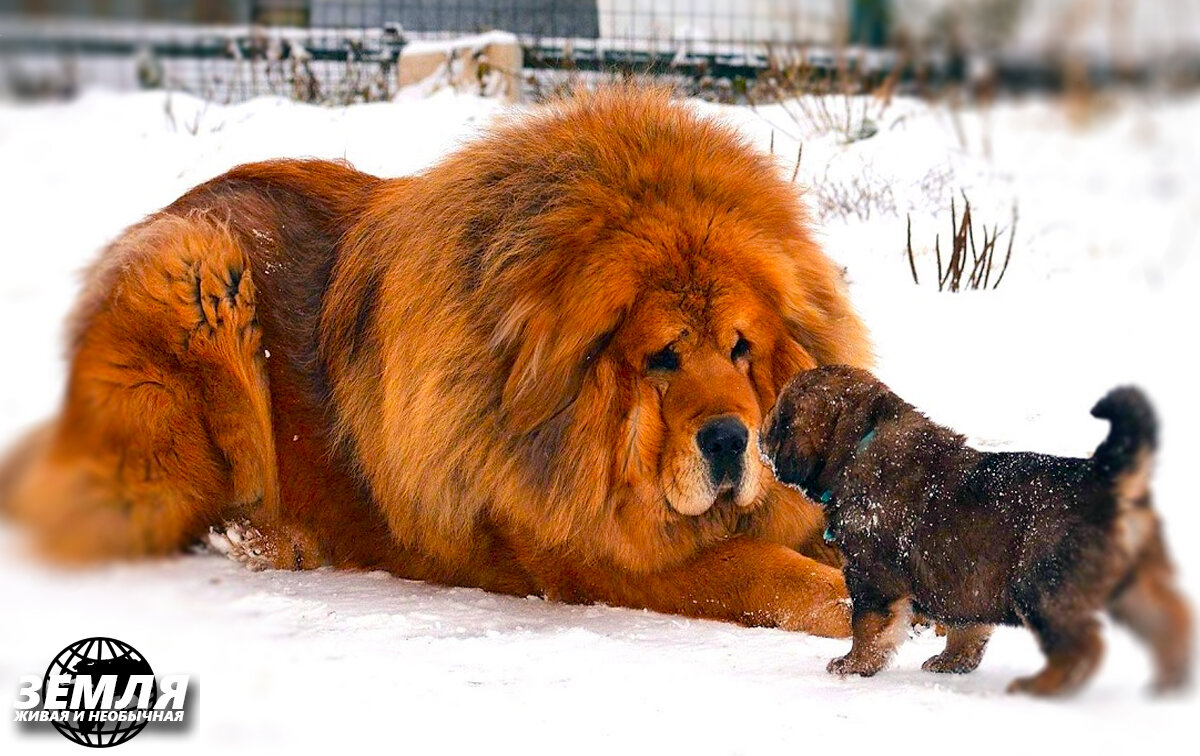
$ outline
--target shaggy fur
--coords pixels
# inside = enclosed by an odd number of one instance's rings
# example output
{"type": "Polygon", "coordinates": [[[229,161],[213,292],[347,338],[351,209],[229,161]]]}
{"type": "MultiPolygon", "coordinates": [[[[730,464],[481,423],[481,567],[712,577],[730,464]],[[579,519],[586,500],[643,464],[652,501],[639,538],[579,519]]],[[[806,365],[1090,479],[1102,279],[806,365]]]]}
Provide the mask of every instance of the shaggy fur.
{"type": "Polygon", "coordinates": [[[1188,608],[1174,588],[1158,520],[1150,506],[1149,478],[1156,444],[1156,422],[1147,400],[1136,388],[1115,389],[1095,406],[1092,415],[1111,421],[1111,432],[1090,459],[1068,459],[1029,453],[985,453],[969,448],[962,437],[931,422],[863,370],[835,365],[799,374],[784,390],[764,429],[763,450],[773,459],[777,477],[825,503],[830,535],[846,556],[845,575],[853,601],[854,642],[849,654],[830,663],[831,673],[871,675],[882,669],[903,636],[911,609],[948,625],[946,651],[926,661],[925,669],[937,672],[971,672],[980,662],[993,624],[1024,625],[1036,634],[1048,663],[1038,675],[1014,681],[1010,690],[1045,695],[1064,694],[1080,688],[1097,666],[1102,650],[1095,613],[1102,608],[1132,628],[1155,652],[1159,689],[1182,687],[1189,673],[1191,633],[1188,608]]]}
{"type": "Polygon", "coordinates": [[[839,274],[809,236],[800,201],[769,158],[750,149],[734,131],[670,102],[664,93],[623,87],[575,97],[513,117],[418,176],[384,181],[335,162],[279,161],[242,166],[205,184],[123,234],[92,268],[72,322],[69,381],[62,413],[8,466],[6,507],[29,525],[46,551],[71,561],[175,551],[227,522],[252,535],[258,562],[278,567],[340,566],[387,569],[404,577],[582,602],[602,602],[840,636],[850,631],[836,552],[823,544],[821,510],[773,480],[755,449],[759,421],[789,376],[822,363],[868,363],[867,336],[844,296],[839,274]]]}

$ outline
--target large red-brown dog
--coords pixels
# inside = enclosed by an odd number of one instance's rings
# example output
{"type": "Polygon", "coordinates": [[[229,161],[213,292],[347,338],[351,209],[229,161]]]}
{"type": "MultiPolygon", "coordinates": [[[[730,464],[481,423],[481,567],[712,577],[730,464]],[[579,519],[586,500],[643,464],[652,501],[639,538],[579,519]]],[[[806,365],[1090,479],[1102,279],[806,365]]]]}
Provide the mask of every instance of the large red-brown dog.
{"type": "Polygon", "coordinates": [[[183,548],[222,522],[248,520],[254,553],[273,566],[382,567],[404,577],[582,602],[599,602],[843,637],[849,630],[845,590],[835,555],[824,550],[820,509],[777,483],[760,461],[756,431],[783,383],[799,370],[827,363],[867,364],[867,336],[843,295],[838,273],[811,239],[799,199],[768,157],[754,152],[736,133],[655,92],[619,87],[568,99],[513,118],[416,177],[383,180],[330,161],[279,161],[242,166],[203,185],[126,232],[92,267],[71,325],[69,381],[60,417],[31,436],[6,462],[0,498],[49,553],[69,561],[160,554],[183,548]]]}

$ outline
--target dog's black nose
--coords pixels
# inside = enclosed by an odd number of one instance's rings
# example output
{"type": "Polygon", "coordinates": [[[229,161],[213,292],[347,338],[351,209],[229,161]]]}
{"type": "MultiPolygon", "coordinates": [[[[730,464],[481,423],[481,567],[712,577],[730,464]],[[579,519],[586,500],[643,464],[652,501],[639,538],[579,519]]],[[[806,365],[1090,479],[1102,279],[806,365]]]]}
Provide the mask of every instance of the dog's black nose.
{"type": "Polygon", "coordinates": [[[727,480],[735,483],[739,480],[742,470],[743,456],[748,444],[749,433],[747,427],[737,418],[730,416],[723,416],[710,420],[704,424],[696,436],[697,444],[709,466],[710,476],[715,486],[727,480]]]}

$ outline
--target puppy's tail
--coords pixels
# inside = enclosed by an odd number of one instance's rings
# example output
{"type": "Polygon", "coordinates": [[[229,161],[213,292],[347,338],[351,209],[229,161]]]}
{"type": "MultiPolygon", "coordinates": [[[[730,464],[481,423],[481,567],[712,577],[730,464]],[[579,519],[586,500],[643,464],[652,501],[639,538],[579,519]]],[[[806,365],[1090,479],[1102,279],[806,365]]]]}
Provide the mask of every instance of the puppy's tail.
{"type": "Polygon", "coordinates": [[[1158,441],[1158,425],[1154,411],[1146,395],[1138,388],[1129,386],[1113,389],[1096,404],[1090,412],[1095,417],[1108,420],[1111,424],[1109,435],[1096,449],[1093,458],[1098,472],[1115,482],[1137,482],[1135,486],[1143,490],[1122,492],[1130,498],[1140,498],[1147,493],[1149,473],[1158,441]]]}

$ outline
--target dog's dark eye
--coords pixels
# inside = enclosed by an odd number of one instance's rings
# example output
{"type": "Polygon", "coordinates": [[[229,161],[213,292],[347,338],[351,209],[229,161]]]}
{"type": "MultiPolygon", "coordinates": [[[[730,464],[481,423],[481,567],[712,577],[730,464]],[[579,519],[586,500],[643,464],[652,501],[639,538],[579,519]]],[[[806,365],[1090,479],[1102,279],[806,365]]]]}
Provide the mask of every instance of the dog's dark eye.
{"type": "Polygon", "coordinates": [[[646,367],[648,371],[660,371],[671,372],[679,369],[679,357],[672,346],[668,346],[652,354],[647,358],[646,367]]]}
{"type": "Polygon", "coordinates": [[[736,362],[749,355],[750,349],[750,343],[743,337],[739,336],[738,340],[732,348],[730,356],[732,361],[736,362]]]}

